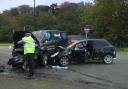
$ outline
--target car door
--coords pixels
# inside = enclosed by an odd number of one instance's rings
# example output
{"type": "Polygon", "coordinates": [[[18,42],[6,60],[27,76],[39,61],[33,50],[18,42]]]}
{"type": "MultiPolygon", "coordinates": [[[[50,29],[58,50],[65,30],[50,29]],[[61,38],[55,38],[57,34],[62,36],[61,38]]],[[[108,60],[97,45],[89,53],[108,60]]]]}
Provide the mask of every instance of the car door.
{"type": "Polygon", "coordinates": [[[95,40],[93,43],[93,59],[100,59],[103,55],[104,52],[103,47],[103,42],[99,40],[95,40]]]}
{"type": "Polygon", "coordinates": [[[92,42],[92,40],[88,40],[87,43],[87,48],[86,46],[88,54],[88,59],[92,59],[94,54],[93,40],[92,42]]]}
{"type": "Polygon", "coordinates": [[[72,50],[73,55],[73,58],[75,58],[75,60],[84,60],[85,58],[85,49],[82,42],[78,43],[74,46],[73,52],[72,50]]]}

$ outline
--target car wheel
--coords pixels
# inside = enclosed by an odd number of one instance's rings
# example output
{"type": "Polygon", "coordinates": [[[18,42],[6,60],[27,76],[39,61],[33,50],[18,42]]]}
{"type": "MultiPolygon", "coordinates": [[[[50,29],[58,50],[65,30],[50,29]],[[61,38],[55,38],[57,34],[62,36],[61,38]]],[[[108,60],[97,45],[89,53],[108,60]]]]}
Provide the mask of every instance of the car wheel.
{"type": "Polygon", "coordinates": [[[61,58],[60,56],[59,63],[60,66],[65,66],[69,65],[70,62],[68,57],[64,56],[62,56],[61,58]]]}
{"type": "Polygon", "coordinates": [[[43,63],[40,63],[44,66],[48,65],[48,61],[49,57],[48,53],[44,53],[41,61],[43,63]]]}
{"type": "Polygon", "coordinates": [[[110,54],[108,54],[104,56],[103,60],[104,64],[111,64],[113,61],[113,56],[110,54]]]}

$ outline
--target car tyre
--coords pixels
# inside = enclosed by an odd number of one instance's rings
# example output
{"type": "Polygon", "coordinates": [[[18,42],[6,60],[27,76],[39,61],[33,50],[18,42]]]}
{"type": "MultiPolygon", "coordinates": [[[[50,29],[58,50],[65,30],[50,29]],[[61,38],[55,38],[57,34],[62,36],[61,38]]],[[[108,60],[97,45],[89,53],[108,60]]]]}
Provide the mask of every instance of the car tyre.
{"type": "Polygon", "coordinates": [[[59,62],[58,60],[60,66],[65,66],[69,65],[70,61],[68,57],[67,56],[63,56],[59,58],[59,62]]]}
{"type": "Polygon", "coordinates": [[[106,54],[103,59],[103,63],[106,64],[112,64],[113,62],[113,56],[110,54],[106,54]]]}
{"type": "Polygon", "coordinates": [[[49,54],[48,53],[44,53],[42,57],[41,64],[44,66],[48,65],[49,54]]]}

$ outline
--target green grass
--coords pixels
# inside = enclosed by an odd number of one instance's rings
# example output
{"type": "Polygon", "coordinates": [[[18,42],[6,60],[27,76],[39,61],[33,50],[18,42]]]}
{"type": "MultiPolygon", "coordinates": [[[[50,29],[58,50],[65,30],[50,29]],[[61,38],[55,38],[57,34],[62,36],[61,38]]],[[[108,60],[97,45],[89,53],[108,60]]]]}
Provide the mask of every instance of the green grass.
{"type": "Polygon", "coordinates": [[[128,52],[128,48],[116,48],[118,52],[119,51],[124,52],[128,52]]]}
{"type": "Polygon", "coordinates": [[[0,43],[0,46],[8,46],[13,45],[13,43],[0,43]]]}

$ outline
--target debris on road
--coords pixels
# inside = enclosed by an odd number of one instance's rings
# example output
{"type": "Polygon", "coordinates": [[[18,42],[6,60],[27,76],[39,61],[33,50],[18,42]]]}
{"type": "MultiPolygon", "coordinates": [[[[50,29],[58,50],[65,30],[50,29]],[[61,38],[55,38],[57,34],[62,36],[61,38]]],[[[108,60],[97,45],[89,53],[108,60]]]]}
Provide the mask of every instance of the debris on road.
{"type": "Polygon", "coordinates": [[[50,66],[54,69],[68,69],[68,67],[56,66],[50,66]]]}
{"type": "Polygon", "coordinates": [[[5,68],[4,66],[0,66],[0,73],[3,72],[4,72],[5,68]]]}

